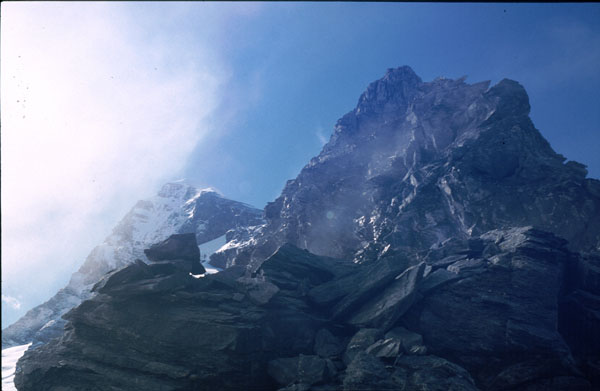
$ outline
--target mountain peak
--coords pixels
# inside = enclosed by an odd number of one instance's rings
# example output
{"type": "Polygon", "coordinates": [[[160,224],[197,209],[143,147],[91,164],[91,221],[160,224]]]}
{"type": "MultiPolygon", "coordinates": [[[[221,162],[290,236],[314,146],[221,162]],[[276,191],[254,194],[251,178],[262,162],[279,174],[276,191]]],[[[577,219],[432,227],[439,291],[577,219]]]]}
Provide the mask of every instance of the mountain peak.
{"type": "Polygon", "coordinates": [[[528,116],[530,111],[529,97],[524,87],[516,81],[505,78],[488,90],[488,95],[497,97],[499,100],[496,109],[496,113],[509,113],[514,116],[528,116]]]}
{"type": "Polygon", "coordinates": [[[417,75],[411,67],[406,65],[395,68],[388,68],[382,80],[390,82],[400,82],[404,81],[404,82],[408,81],[413,82],[413,81],[422,82],[421,78],[417,75]]]}
{"type": "Polygon", "coordinates": [[[363,115],[369,115],[383,112],[396,111],[400,108],[406,107],[412,98],[416,94],[418,86],[423,83],[421,79],[409,66],[402,66],[397,68],[389,68],[382,78],[370,84],[360,98],[356,110],[356,114],[363,115]]]}
{"type": "Polygon", "coordinates": [[[192,186],[180,181],[170,182],[163,185],[158,193],[158,196],[166,198],[182,198],[186,197],[190,192],[194,192],[197,190],[192,186]]]}
{"type": "Polygon", "coordinates": [[[184,199],[190,199],[195,198],[204,194],[209,193],[222,197],[222,194],[217,190],[211,187],[199,189],[192,185],[182,180],[171,182],[164,184],[158,193],[159,197],[167,198],[184,199]]]}

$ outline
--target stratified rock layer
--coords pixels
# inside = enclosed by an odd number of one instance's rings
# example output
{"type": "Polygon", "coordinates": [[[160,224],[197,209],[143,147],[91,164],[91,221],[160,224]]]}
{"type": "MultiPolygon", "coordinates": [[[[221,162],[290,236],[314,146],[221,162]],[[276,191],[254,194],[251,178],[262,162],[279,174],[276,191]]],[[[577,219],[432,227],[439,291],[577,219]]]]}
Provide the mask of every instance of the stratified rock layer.
{"type": "MultiPolygon", "coordinates": [[[[586,366],[559,333],[560,301],[573,294],[563,289],[568,270],[582,259],[566,248],[566,242],[549,233],[527,227],[493,231],[461,243],[453,240],[422,254],[421,261],[403,271],[382,267],[389,278],[373,274],[374,266],[387,261],[359,265],[345,264],[339,260],[317,256],[288,244],[282,247],[253,273],[236,266],[222,272],[196,279],[171,262],[148,264],[139,262],[106,276],[95,288],[97,295],[65,315],[68,322],[65,335],[23,355],[15,381],[20,390],[76,390],[86,384],[97,389],[129,390],[294,389],[338,389],[541,390],[546,388],[590,390],[592,377],[584,375],[586,366]],[[346,286],[345,280],[357,275],[369,281],[367,290],[339,291],[332,298],[314,303],[320,289],[346,286]]],[[[594,360],[592,353],[584,359],[594,360]]]]}

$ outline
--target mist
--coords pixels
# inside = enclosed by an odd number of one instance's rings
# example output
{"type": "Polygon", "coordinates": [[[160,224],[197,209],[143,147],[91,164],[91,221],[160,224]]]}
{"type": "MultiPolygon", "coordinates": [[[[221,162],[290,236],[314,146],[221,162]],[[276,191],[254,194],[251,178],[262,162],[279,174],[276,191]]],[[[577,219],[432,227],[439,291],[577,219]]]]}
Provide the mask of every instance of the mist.
{"type": "MultiPolygon", "coordinates": [[[[129,4],[85,3],[3,3],[2,9],[2,324],[8,325],[29,308],[43,301],[64,284],[93,247],[104,239],[116,223],[138,199],[154,194],[163,183],[177,178],[191,153],[212,130],[210,118],[220,107],[222,92],[230,77],[228,67],[214,47],[218,41],[208,39],[206,34],[185,33],[177,28],[183,11],[179,5],[160,10],[152,5],[133,7],[129,4]]],[[[197,4],[203,31],[219,31],[234,17],[246,17],[244,9],[232,15],[197,4]]]]}

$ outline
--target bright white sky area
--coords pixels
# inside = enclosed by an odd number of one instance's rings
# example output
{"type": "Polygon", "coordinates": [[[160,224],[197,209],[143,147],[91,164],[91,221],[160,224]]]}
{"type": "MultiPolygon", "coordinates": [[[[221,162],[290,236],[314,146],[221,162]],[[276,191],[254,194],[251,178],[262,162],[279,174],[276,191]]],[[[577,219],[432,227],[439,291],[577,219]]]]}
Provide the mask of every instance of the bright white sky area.
{"type": "Polygon", "coordinates": [[[336,121],[353,108],[369,83],[382,77],[387,68],[409,65],[426,82],[440,76],[457,78],[467,74],[469,83],[510,78],[522,83],[530,95],[532,121],[558,153],[589,166],[590,177],[600,177],[599,131],[600,127],[600,4],[481,4],[314,2],[249,3],[245,2],[1,2],[1,59],[2,327],[6,327],[31,308],[49,299],[66,283],[95,245],[100,244],[137,200],[152,197],[164,183],[182,178],[200,188],[212,186],[229,198],[261,208],[278,196],[287,179],[292,179],[329,138],[336,121]]]}
{"type": "MultiPolygon", "coordinates": [[[[196,40],[172,30],[166,35],[164,31],[182,10],[174,4],[159,15],[147,14],[142,23],[136,23],[137,13],[123,4],[4,2],[2,6],[1,42],[2,160],[2,300],[3,328],[5,315],[16,321],[9,310],[23,310],[50,298],[49,289],[64,284],[94,246],[102,242],[116,222],[139,199],[153,195],[159,186],[179,175],[193,148],[212,130],[208,119],[221,102],[222,89],[228,82],[227,67],[212,48],[218,41],[196,40]]],[[[212,8],[206,8],[197,22],[210,25],[211,31],[217,31],[228,23],[212,8]]]]}

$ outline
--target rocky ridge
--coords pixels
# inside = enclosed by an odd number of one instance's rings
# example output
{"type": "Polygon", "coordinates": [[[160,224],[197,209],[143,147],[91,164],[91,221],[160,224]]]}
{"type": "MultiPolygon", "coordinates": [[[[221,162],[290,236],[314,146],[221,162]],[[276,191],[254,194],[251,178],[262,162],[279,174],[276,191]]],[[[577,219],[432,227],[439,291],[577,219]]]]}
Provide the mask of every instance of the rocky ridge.
{"type": "Polygon", "coordinates": [[[339,120],[332,136],[319,155],[311,160],[293,180],[288,181],[280,196],[265,208],[267,224],[239,234],[228,248],[215,255],[212,262],[223,267],[234,264],[249,264],[256,267],[283,243],[291,243],[319,255],[332,256],[361,262],[384,256],[386,252],[396,250],[411,252],[420,251],[451,237],[464,238],[476,236],[493,229],[532,225],[567,239],[575,251],[599,251],[600,247],[600,181],[586,178],[586,167],[557,154],[534,126],[529,117],[530,106],[526,90],[518,83],[507,78],[490,88],[488,81],[468,85],[463,78],[455,80],[441,78],[424,83],[410,67],[389,69],[383,78],[371,84],[360,98],[357,107],[339,120]]]}
{"type": "MultiPolygon", "coordinates": [[[[398,255],[363,265],[314,255],[292,245],[284,245],[254,272],[238,266],[197,279],[171,263],[147,264],[139,261],[104,278],[94,289],[98,294],[64,316],[69,321],[64,335],[35,350],[26,352],[14,381],[19,390],[86,389],[142,390],[279,389],[285,390],[376,389],[497,390],[592,389],[590,368],[573,354],[557,320],[569,310],[560,304],[574,288],[562,286],[567,272],[582,259],[567,249],[565,240],[529,227],[505,230],[495,230],[468,240],[447,242],[415,259],[398,255]]],[[[571,321],[572,328],[584,326],[571,321]]]]}

